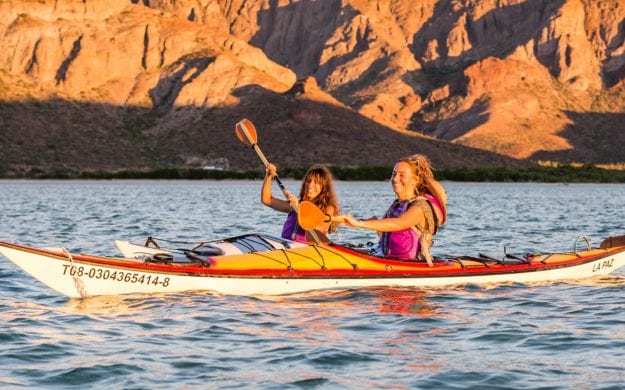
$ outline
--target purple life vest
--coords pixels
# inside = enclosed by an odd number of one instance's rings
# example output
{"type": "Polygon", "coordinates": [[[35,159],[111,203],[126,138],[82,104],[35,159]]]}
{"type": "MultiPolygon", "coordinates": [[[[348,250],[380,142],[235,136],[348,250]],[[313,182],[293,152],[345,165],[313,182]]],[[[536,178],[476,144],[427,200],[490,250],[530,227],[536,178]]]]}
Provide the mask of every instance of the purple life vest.
{"type": "MultiPolygon", "coordinates": [[[[420,241],[421,233],[415,228],[410,227],[399,231],[387,232],[383,232],[380,241],[384,257],[399,259],[416,259],[420,249],[420,241]]],[[[402,202],[395,200],[386,213],[384,218],[396,218],[405,213],[412,205],[416,203],[416,198],[402,202]]],[[[436,199],[428,194],[424,194],[425,198],[434,206],[440,209],[440,204],[436,199]]]]}
{"type": "Polygon", "coordinates": [[[297,220],[297,215],[295,211],[291,211],[287,216],[283,226],[281,237],[284,238],[299,242],[306,242],[306,235],[304,230],[298,225],[297,220]]]}

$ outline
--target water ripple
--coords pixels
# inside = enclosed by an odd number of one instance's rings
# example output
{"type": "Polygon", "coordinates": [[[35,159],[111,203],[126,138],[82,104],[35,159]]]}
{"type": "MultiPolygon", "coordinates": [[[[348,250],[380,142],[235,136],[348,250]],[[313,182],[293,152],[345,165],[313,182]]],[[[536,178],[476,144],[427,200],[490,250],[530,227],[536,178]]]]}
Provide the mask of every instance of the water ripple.
{"type": "MultiPolygon", "coordinates": [[[[2,258],[0,264],[0,383],[3,388],[186,388],[372,388],[509,389],[624,388],[625,378],[625,273],[566,283],[467,285],[428,289],[408,288],[375,288],[307,293],[283,297],[232,297],[207,292],[99,297],[79,300],[61,297],[2,258]]],[[[64,246],[76,251],[107,255],[116,253],[113,239],[145,240],[148,235],[183,240],[196,240],[256,231],[278,235],[283,216],[258,205],[259,183],[232,181],[215,182],[123,181],[100,182],[4,181],[0,187],[2,240],[45,246],[64,246]]],[[[449,222],[436,237],[435,253],[503,255],[504,248],[514,252],[572,250],[579,236],[586,236],[595,246],[606,235],[622,234],[622,212],[625,196],[624,185],[496,184],[445,183],[449,196],[449,222]]],[[[387,183],[338,183],[343,210],[364,217],[382,214],[393,196],[387,183]]],[[[354,242],[375,241],[374,232],[342,228],[334,240],[354,242]]],[[[286,181],[287,188],[295,192],[299,183],[286,181]]]]}

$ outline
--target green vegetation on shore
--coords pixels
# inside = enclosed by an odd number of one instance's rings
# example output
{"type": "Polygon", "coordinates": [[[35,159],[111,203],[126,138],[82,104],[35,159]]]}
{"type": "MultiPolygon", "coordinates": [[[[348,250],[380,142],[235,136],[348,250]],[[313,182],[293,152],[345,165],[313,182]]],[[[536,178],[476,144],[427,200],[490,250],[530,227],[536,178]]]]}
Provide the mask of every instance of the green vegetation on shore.
{"type": "Polygon", "coordinates": [[[574,183],[625,183],[625,170],[608,170],[591,166],[571,167],[573,166],[543,167],[538,166],[531,168],[519,170],[500,168],[487,168],[465,169],[445,170],[437,173],[437,177],[442,180],[459,181],[490,182],[517,182],[574,183]]]}
{"type": "MultiPolygon", "coordinates": [[[[608,170],[590,166],[573,167],[569,166],[547,167],[537,166],[527,169],[491,168],[476,168],[444,169],[436,171],[436,176],[439,180],[481,182],[540,182],[553,183],[557,182],[576,183],[625,183],[625,170],[608,170]]],[[[3,178],[38,179],[183,179],[188,180],[259,179],[263,177],[265,171],[259,170],[241,171],[211,170],[188,168],[164,168],[149,170],[127,170],[111,172],[98,171],[80,172],[58,172],[46,173],[40,172],[21,175],[3,175],[3,178]]],[[[347,181],[384,181],[390,178],[392,167],[336,167],[330,167],[336,179],[347,181]]],[[[280,172],[281,178],[290,178],[300,180],[308,168],[281,168],[280,172]]]]}

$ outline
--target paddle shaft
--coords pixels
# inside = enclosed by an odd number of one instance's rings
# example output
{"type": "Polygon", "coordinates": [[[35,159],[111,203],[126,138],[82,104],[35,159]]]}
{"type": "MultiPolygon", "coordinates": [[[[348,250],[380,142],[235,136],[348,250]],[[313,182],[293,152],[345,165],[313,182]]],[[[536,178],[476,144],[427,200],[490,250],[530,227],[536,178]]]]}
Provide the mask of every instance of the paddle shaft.
{"type": "MultiPolygon", "coordinates": [[[[236,124],[235,129],[236,134],[239,139],[252,147],[265,167],[269,166],[269,162],[260,148],[257,143],[256,130],[252,122],[246,119],[244,119],[236,124]]],[[[323,241],[328,242],[328,240],[323,233],[313,230],[307,231],[317,244],[323,241]],[[319,236],[323,235],[323,237],[319,236]]],[[[283,194],[288,198],[289,194],[279,177],[276,175],[273,177],[279,186],[283,194]]],[[[293,211],[297,212],[297,210],[292,207],[293,211]]]]}
{"type": "MultiPolygon", "coordinates": [[[[261,160],[266,168],[269,164],[268,160],[267,160],[259,146],[255,142],[252,146],[254,150],[257,154],[260,160],[261,160]]],[[[287,190],[278,176],[279,175],[275,175],[273,178],[279,186],[284,195],[287,196],[287,190]]]]}
{"type": "MultiPolygon", "coordinates": [[[[242,120],[237,124],[236,129],[242,133],[243,137],[242,141],[251,146],[265,167],[269,166],[269,162],[262,151],[257,143],[256,134],[255,128],[251,122],[247,120],[242,120]],[[248,126],[252,128],[251,132],[248,126]]],[[[279,177],[275,174],[274,179],[276,181],[284,195],[287,196],[287,191],[285,187],[279,177]]]]}
{"type": "Polygon", "coordinates": [[[329,220],[329,222],[343,223],[346,221],[345,217],[339,216],[332,216],[328,214],[329,220]]]}

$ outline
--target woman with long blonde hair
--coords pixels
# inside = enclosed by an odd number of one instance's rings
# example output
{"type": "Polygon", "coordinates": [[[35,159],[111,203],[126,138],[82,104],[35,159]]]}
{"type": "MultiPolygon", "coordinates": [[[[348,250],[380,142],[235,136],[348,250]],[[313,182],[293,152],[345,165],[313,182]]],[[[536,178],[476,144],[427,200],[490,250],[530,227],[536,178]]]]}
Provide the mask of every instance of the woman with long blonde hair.
{"type": "Polygon", "coordinates": [[[350,215],[344,215],[347,226],[375,230],[381,233],[379,246],[382,256],[399,259],[417,259],[426,260],[431,267],[433,261],[429,251],[432,244],[432,237],[437,231],[438,227],[446,221],[447,214],[446,210],[447,198],[444,188],[434,177],[430,163],[424,155],[417,154],[400,159],[394,166],[391,181],[396,198],[382,219],[359,220],[350,215]]]}

